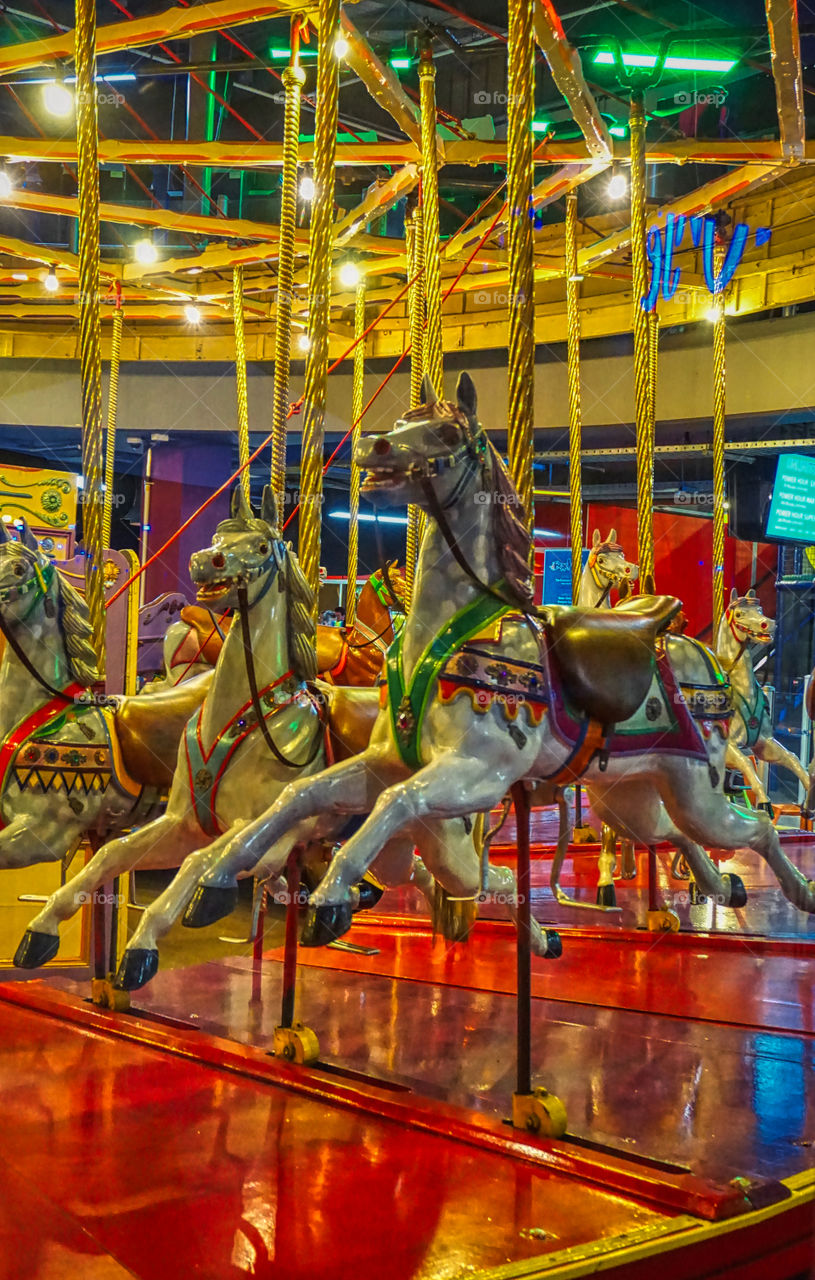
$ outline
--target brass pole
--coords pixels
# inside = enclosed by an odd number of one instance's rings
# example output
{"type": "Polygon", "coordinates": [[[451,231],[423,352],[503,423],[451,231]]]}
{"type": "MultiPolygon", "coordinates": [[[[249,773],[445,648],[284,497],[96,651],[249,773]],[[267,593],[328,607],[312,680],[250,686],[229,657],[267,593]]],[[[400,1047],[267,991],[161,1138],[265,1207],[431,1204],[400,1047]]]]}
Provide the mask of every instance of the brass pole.
{"type": "Polygon", "coordinates": [[[582,573],[582,504],[581,437],[582,426],[580,364],[580,322],[577,244],[577,192],[570,192],[566,199],[565,247],[567,326],[567,362],[569,409],[569,468],[572,602],[577,604],[582,573]]]}
{"type": "Polygon", "coordinates": [[[110,548],[115,460],[116,420],[117,413],[121,346],[123,323],[123,309],[121,303],[121,294],[117,290],[117,298],[113,319],[109,376],[105,471],[103,502],[103,519],[102,540],[104,549],[110,548]]]}
{"type": "MultiPolygon", "coordinates": [[[[409,290],[408,303],[411,349],[410,408],[414,408],[421,404],[422,394],[424,331],[424,279],[421,273],[423,265],[423,227],[421,207],[417,205],[406,221],[406,247],[409,279],[413,282],[409,290]]],[[[408,507],[408,519],[406,547],[405,603],[406,611],[410,609],[413,594],[420,539],[423,524],[421,508],[411,503],[408,507]]]]}
{"type": "Polygon", "coordinates": [[[533,158],[531,128],[534,112],[534,65],[533,0],[516,0],[509,5],[507,175],[509,273],[510,296],[508,354],[509,376],[508,447],[510,471],[522,503],[521,519],[533,520],[534,396],[534,283],[532,213],[533,158]]]}
{"type": "Polygon", "coordinates": [[[300,97],[305,75],[299,64],[297,50],[298,18],[292,23],[292,61],[282,74],[285,96],[279,244],[277,283],[273,403],[271,481],[279,515],[282,519],[285,500],[286,445],[286,424],[289,405],[289,386],[291,351],[291,327],[297,197],[300,97]]]}
{"type": "Polygon", "coordinates": [[[424,266],[424,292],[426,307],[426,329],[423,354],[423,365],[430,378],[437,396],[443,398],[443,360],[441,274],[437,137],[436,129],[435,66],[433,62],[431,45],[427,44],[422,48],[419,65],[421,128],[422,221],[424,266]]]}
{"type": "Polygon", "coordinates": [[[97,105],[95,78],[96,47],[95,0],[76,0],[75,47],[78,197],[79,317],[80,364],[82,399],[83,541],[85,552],[85,591],[93,632],[93,643],[100,675],[104,674],[105,658],[102,408],[101,379],[101,339],[99,285],[99,187],[97,105]]]}
{"type": "MultiPolygon", "coordinates": [[[[244,269],[242,265],[238,265],[233,268],[233,295],[232,304],[235,344],[236,382],[237,400],[239,464],[243,466],[247,463],[250,455],[249,440],[249,420],[246,351],[243,302],[244,296],[244,269]]],[[[250,478],[249,467],[245,466],[241,474],[241,482],[246,501],[250,502],[250,478]]]]}
{"type": "Polygon", "coordinates": [[[334,177],[338,107],[338,61],[335,48],[339,25],[340,0],[320,0],[314,155],[314,196],[312,204],[308,282],[310,344],[306,356],[304,386],[304,417],[302,437],[299,554],[304,575],[314,594],[316,615],[319,590],[319,575],[324,427],[326,401],[332,253],[333,241],[334,177]]]}
{"type": "Polygon", "coordinates": [[[654,424],[651,411],[649,318],[641,303],[647,292],[646,214],[645,116],[642,90],[634,90],[631,98],[629,128],[631,165],[630,180],[633,299],[634,366],[635,378],[638,539],[638,555],[641,590],[653,589],[654,574],[653,520],[654,444],[654,424]]]}
{"type": "Polygon", "coordinates": [[[360,471],[354,459],[361,432],[364,402],[365,343],[361,338],[365,328],[365,297],[366,283],[363,275],[357,285],[355,307],[355,337],[357,341],[354,352],[351,420],[352,424],[351,444],[352,452],[350,475],[348,557],[348,574],[346,604],[346,624],[349,628],[354,624],[356,616],[356,592],[358,568],[358,524],[360,481],[360,471]]]}
{"type": "MultiPolygon", "coordinates": [[[[713,623],[712,639],[715,645],[724,611],[724,554],[727,514],[725,503],[725,470],[726,380],[726,339],[725,294],[722,290],[714,294],[713,307],[715,314],[713,325],[713,544],[712,567],[713,623]]],[[[724,247],[717,247],[715,257],[715,272],[717,281],[720,275],[724,256],[724,247]]]]}

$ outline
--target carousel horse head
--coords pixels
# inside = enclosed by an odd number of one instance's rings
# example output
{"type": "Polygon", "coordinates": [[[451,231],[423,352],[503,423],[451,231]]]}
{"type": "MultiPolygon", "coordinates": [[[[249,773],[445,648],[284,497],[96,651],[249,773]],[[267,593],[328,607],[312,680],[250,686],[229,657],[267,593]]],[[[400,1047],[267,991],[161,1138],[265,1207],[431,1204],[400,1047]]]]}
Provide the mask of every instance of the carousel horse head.
{"type": "Polygon", "coordinates": [[[593,534],[593,541],[587,564],[589,570],[598,586],[618,589],[624,597],[630,594],[630,585],[638,578],[638,567],[635,563],[626,561],[622,546],[617,542],[616,530],[612,529],[604,540],[596,528],[593,534]]]}
{"type": "Polygon", "coordinates": [[[230,517],[218,523],[211,546],[192,554],[190,561],[190,576],[197,589],[197,599],[202,606],[221,610],[240,607],[240,590],[245,588],[247,605],[251,608],[276,584],[279,596],[286,595],[286,621],[289,656],[294,672],[306,680],[316,676],[316,626],[313,616],[314,595],[304,576],[291,546],[283,541],[280,535],[277,507],[272,490],[268,485],[263,492],[260,517],[256,516],[238,483],[232,492],[230,517]]]}
{"type": "Polygon", "coordinates": [[[253,604],[274,583],[285,560],[286,548],[280,537],[276,505],[273,493],[269,487],[264,490],[260,517],[256,517],[245,495],[239,482],[232,491],[230,517],[218,523],[212,545],[192,554],[190,561],[190,575],[197,589],[197,599],[201,605],[221,609],[238,608],[238,588],[246,588],[248,603],[253,604]]]}
{"type": "Polygon", "coordinates": [[[739,596],[737,590],[733,587],[724,620],[735,639],[741,644],[747,643],[768,644],[774,639],[776,623],[774,619],[765,617],[761,603],[752,589],[743,597],[739,596]]]}
{"type": "Polygon", "coordinates": [[[47,556],[40,550],[36,539],[25,520],[14,522],[20,540],[11,537],[4,523],[0,522],[0,610],[4,624],[23,624],[33,632],[38,622],[61,632],[68,664],[66,675],[88,687],[99,679],[94,649],[91,642],[92,628],[85,600],[56,569],[47,556]]]}
{"type": "Polygon", "coordinates": [[[400,567],[397,559],[387,563],[387,573],[382,568],[372,574],[369,580],[371,587],[382,604],[386,609],[399,613],[405,613],[406,582],[404,569],[400,567]]]}
{"type": "Polygon", "coordinates": [[[464,503],[482,526],[486,521],[491,524],[490,537],[501,561],[502,576],[519,601],[526,602],[532,598],[529,553],[531,538],[521,500],[498,454],[477,417],[477,399],[474,384],[467,373],[460,374],[455,403],[438,399],[426,374],[423,384],[424,404],[406,413],[389,432],[361,439],[355,452],[355,460],[364,474],[362,491],[372,502],[387,505],[416,504],[434,518],[464,503]]]}

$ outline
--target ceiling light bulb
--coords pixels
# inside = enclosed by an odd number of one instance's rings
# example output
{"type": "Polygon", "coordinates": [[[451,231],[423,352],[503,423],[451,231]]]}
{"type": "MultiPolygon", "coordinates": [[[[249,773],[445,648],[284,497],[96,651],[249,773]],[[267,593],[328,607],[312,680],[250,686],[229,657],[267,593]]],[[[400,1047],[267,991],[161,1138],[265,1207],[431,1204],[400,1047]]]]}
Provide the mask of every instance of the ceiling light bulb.
{"type": "Polygon", "coordinates": [[[56,274],[55,267],[52,266],[44,279],[44,286],[47,291],[53,293],[59,290],[59,283],[56,274]]]}
{"type": "Polygon", "coordinates": [[[190,304],[184,307],[184,312],[187,322],[192,325],[196,325],[200,323],[201,319],[201,312],[199,308],[190,304]]]}
{"type": "Polygon", "coordinates": [[[705,315],[706,320],[712,324],[718,320],[719,316],[719,312],[717,306],[712,306],[706,310],[705,315]]]}
{"type": "Polygon", "coordinates": [[[156,262],[158,255],[157,249],[152,240],[146,238],[136,242],[134,249],[136,259],[139,263],[148,264],[156,262]]]}
{"type": "Polygon", "coordinates": [[[29,278],[27,273],[21,272],[13,272],[11,277],[14,281],[21,282],[26,282],[29,278]]]}
{"type": "Polygon", "coordinates": [[[310,339],[306,333],[301,333],[298,338],[297,343],[298,349],[303,352],[307,352],[310,347],[310,339]]]}
{"type": "Polygon", "coordinates": [[[45,85],[43,91],[43,99],[45,107],[50,114],[60,117],[66,117],[72,114],[74,109],[74,100],[73,95],[61,81],[52,81],[45,85]]]}
{"type": "Polygon", "coordinates": [[[334,48],[335,56],[340,59],[345,58],[349,51],[349,45],[347,40],[341,35],[335,39],[334,48]]]}
{"type": "Polygon", "coordinates": [[[308,202],[313,199],[315,192],[314,181],[310,175],[306,175],[300,180],[299,187],[299,194],[301,199],[308,202]]]}
{"type": "Polygon", "coordinates": [[[621,173],[617,173],[612,176],[608,182],[607,191],[608,197],[613,200],[618,200],[624,197],[628,189],[628,183],[625,175],[621,173]]]}
{"type": "Polygon", "coordinates": [[[339,271],[339,280],[342,285],[349,288],[356,287],[360,279],[360,272],[356,263],[348,261],[342,264],[339,271]]]}
{"type": "Polygon", "coordinates": [[[5,169],[0,169],[0,199],[4,199],[11,195],[13,188],[13,184],[9,175],[5,169]]]}

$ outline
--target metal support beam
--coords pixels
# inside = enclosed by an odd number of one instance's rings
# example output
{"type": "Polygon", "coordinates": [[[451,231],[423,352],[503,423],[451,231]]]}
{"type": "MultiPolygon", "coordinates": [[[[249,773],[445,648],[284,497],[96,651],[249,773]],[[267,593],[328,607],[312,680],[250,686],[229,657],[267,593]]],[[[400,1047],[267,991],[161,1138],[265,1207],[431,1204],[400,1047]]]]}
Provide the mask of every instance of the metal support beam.
{"type": "Polygon", "coordinates": [[[584,136],[589,154],[608,163],[612,157],[613,145],[607,126],[600,113],[596,102],[584,79],[580,55],[568,42],[560,20],[550,0],[535,0],[534,17],[535,37],[546,58],[555,84],[565,99],[573,117],[584,136]]]}
{"type": "Polygon", "coordinates": [[[412,163],[397,170],[388,180],[370,189],[360,204],[337,220],[334,225],[335,247],[340,247],[355,237],[358,232],[378,213],[384,213],[405,194],[414,189],[419,180],[418,164],[412,163]]]}
{"type": "Polygon", "coordinates": [[[781,145],[784,159],[790,163],[798,163],[803,160],[805,151],[806,123],[803,96],[803,85],[797,0],[765,0],[768,27],[771,47],[773,76],[775,83],[781,145]]]}
{"type": "Polygon", "coordinates": [[[418,146],[421,141],[421,128],[415,105],[407,95],[394,71],[383,63],[373,51],[365,38],[356,28],[345,9],[341,13],[341,27],[349,49],[343,61],[360,79],[378,105],[392,117],[403,132],[418,146]]]}

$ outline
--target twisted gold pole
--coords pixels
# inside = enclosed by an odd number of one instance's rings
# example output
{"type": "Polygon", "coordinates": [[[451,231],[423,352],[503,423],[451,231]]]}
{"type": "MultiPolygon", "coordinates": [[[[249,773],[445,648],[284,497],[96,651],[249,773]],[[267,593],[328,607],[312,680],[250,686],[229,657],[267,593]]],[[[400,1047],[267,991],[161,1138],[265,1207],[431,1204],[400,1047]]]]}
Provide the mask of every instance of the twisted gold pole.
{"type": "Polygon", "coordinates": [[[109,379],[104,490],[102,540],[104,549],[110,549],[115,460],[116,422],[118,399],[121,345],[123,325],[123,311],[120,297],[117,297],[117,304],[113,314],[109,379]]]}
{"type": "Polygon", "coordinates": [[[533,0],[516,0],[509,5],[507,175],[509,273],[510,300],[508,353],[509,375],[508,448],[510,471],[522,503],[521,518],[533,519],[534,396],[534,276],[532,223],[531,216],[533,172],[531,125],[534,113],[534,65],[533,0]]]}
{"type": "Polygon", "coordinates": [[[241,473],[241,482],[246,501],[250,502],[250,477],[248,463],[250,453],[249,440],[249,419],[246,352],[244,320],[244,269],[242,265],[238,265],[233,268],[233,291],[232,306],[235,341],[235,350],[239,463],[244,469],[241,473]]]}
{"type": "Polygon", "coordinates": [[[314,592],[316,617],[319,588],[319,573],[324,425],[326,398],[330,304],[334,175],[338,106],[338,62],[335,49],[339,23],[340,0],[320,0],[314,155],[314,198],[312,204],[308,282],[310,344],[306,358],[304,384],[304,420],[302,438],[299,557],[307,581],[314,592]]]}
{"type": "Polygon", "coordinates": [[[352,426],[351,440],[352,452],[350,475],[349,510],[348,573],[346,605],[346,624],[350,628],[356,620],[356,592],[358,568],[358,522],[360,483],[360,470],[354,460],[361,431],[364,402],[365,342],[360,339],[365,329],[365,299],[366,283],[363,275],[357,285],[355,307],[355,338],[351,416],[352,426]]]}
{"type": "MultiPolygon", "coordinates": [[[[422,383],[423,373],[422,360],[424,341],[424,281],[421,273],[423,265],[423,225],[421,208],[417,204],[412,215],[406,219],[406,250],[409,278],[412,282],[408,297],[409,321],[411,347],[410,408],[415,408],[422,403],[422,383]]],[[[405,607],[409,611],[413,595],[423,512],[415,505],[408,505],[408,520],[406,546],[405,607]]]]}
{"type": "Polygon", "coordinates": [[[422,215],[424,273],[424,292],[426,308],[426,327],[422,363],[439,398],[443,397],[443,362],[441,272],[439,213],[438,165],[436,122],[435,71],[431,47],[428,43],[422,48],[419,65],[421,129],[422,215]]]}
{"type": "Polygon", "coordinates": [[[633,299],[634,368],[635,376],[638,535],[638,553],[641,590],[647,591],[654,581],[653,514],[654,448],[654,423],[651,411],[649,318],[641,303],[647,292],[646,215],[645,116],[642,91],[634,91],[631,100],[629,125],[631,166],[630,179],[633,299]]]}
{"type": "MultiPolygon", "coordinates": [[[[283,154],[276,311],[274,388],[273,399],[271,483],[281,520],[285,501],[286,446],[286,426],[289,403],[289,378],[291,354],[291,324],[297,196],[300,98],[305,76],[295,54],[291,64],[283,71],[282,78],[285,91],[283,154]]],[[[294,36],[291,48],[297,48],[294,36]]]]}
{"type": "Polygon", "coordinates": [[[570,192],[566,199],[565,246],[567,326],[567,362],[569,409],[569,463],[572,602],[577,604],[582,573],[582,509],[581,434],[582,427],[580,365],[580,322],[577,242],[577,192],[570,192]]]}
{"type": "MultiPolygon", "coordinates": [[[[713,623],[712,639],[715,645],[725,606],[724,554],[727,514],[725,503],[725,468],[726,372],[726,341],[725,294],[723,290],[714,294],[713,305],[715,317],[713,324],[713,542],[712,569],[713,623]]],[[[724,257],[724,247],[717,246],[714,263],[715,275],[719,278],[724,257]]]]}
{"type": "Polygon", "coordinates": [[[75,48],[78,188],[79,326],[82,404],[83,542],[85,552],[85,591],[93,632],[93,643],[100,675],[104,675],[105,657],[102,424],[100,307],[99,296],[99,201],[97,107],[95,79],[96,34],[94,0],[76,0],[75,48]]]}

